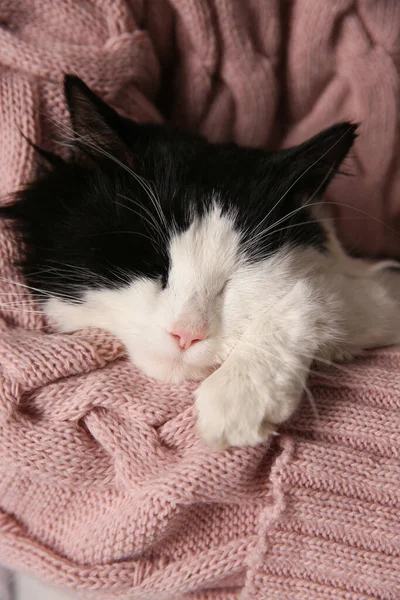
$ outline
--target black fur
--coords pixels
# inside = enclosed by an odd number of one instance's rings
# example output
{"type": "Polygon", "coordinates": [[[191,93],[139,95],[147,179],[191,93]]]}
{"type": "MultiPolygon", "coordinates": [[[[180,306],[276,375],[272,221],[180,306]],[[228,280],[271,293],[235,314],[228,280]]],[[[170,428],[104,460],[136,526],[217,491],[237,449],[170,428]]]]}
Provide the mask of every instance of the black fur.
{"type": "Polygon", "coordinates": [[[19,194],[14,204],[1,210],[2,216],[16,220],[26,252],[23,268],[28,284],[34,288],[56,295],[79,299],[82,290],[91,287],[121,285],[121,279],[142,275],[158,278],[165,286],[169,267],[166,241],[173,230],[181,231],[188,227],[193,214],[202,215],[216,198],[224,209],[234,213],[244,242],[249,241],[261,222],[263,231],[276,225],[268,235],[261,236],[248,252],[253,260],[258,260],[286,245],[312,245],[323,251],[325,238],[322,227],[312,219],[310,209],[304,208],[285,220],[289,213],[301,207],[316,194],[320,197],[354,142],[356,126],[344,122],[330,128],[298,147],[275,153],[237,147],[233,144],[211,145],[201,138],[154,125],[140,125],[121,117],[100,99],[77,77],[66,76],[65,90],[75,136],[71,141],[72,157],[68,163],[41,151],[47,163],[46,173],[19,194]],[[152,203],[153,192],[160,203],[166,226],[152,203]]]}

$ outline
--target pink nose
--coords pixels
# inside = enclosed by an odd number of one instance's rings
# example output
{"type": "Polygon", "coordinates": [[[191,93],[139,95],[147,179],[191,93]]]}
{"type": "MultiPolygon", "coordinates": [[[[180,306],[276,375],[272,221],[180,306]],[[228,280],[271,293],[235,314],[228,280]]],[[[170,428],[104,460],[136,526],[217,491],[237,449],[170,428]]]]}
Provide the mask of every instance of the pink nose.
{"type": "Polygon", "coordinates": [[[182,349],[186,350],[194,344],[205,339],[207,336],[208,331],[206,326],[198,327],[194,329],[189,330],[178,325],[169,330],[170,335],[176,340],[180,347],[182,349]]]}

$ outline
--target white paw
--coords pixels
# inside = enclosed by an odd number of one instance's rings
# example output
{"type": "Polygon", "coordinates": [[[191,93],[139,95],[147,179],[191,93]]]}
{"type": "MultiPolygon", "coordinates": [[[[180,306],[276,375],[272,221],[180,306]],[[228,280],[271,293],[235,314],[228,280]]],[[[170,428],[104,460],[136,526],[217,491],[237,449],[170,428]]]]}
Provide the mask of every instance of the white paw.
{"type": "Polygon", "coordinates": [[[294,389],[292,383],[288,380],[287,385],[283,386],[272,378],[266,381],[266,374],[261,369],[247,368],[244,364],[241,369],[233,371],[226,364],[216,371],[201,384],[195,393],[198,418],[197,427],[200,435],[206,444],[217,450],[232,446],[238,446],[255,445],[266,440],[276,433],[276,425],[288,419],[293,413],[300,399],[302,390],[298,386],[294,389]]]}

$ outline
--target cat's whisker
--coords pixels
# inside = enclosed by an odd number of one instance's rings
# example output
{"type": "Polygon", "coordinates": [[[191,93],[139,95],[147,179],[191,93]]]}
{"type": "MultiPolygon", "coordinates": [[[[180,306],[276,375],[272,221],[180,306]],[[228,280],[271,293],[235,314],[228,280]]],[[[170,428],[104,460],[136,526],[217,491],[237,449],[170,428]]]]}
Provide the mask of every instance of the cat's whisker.
{"type": "MultiPolygon", "coordinates": [[[[352,372],[351,365],[346,365],[339,362],[334,361],[320,357],[316,356],[312,357],[308,356],[301,352],[301,355],[310,358],[315,362],[320,363],[328,367],[336,369],[342,372],[346,375],[351,375],[352,372]]],[[[315,371],[316,372],[313,374],[323,377],[330,375],[323,371],[315,371]]]]}
{"type": "MultiPolygon", "coordinates": [[[[67,263],[61,263],[53,261],[56,265],[50,272],[63,273],[71,280],[76,279],[78,290],[82,285],[82,279],[84,278],[85,282],[94,282],[95,287],[99,287],[99,283],[103,283],[107,287],[111,281],[106,276],[92,272],[88,269],[79,265],[75,265],[67,263]]],[[[118,267],[114,267],[112,272],[113,278],[118,267]]],[[[51,260],[47,261],[51,263],[51,260]]]]}
{"type": "Polygon", "coordinates": [[[317,405],[309,387],[308,386],[305,382],[303,390],[304,388],[304,390],[312,410],[315,418],[320,418],[320,415],[318,410],[317,405]]]}
{"type": "MultiPolygon", "coordinates": [[[[0,281],[2,281],[13,286],[21,287],[30,290],[39,294],[42,296],[47,296],[51,299],[54,295],[53,293],[31,286],[9,279],[2,277],[0,277],[0,281]]],[[[63,297],[68,299],[68,296],[64,295],[65,296],[63,297]]]]}
{"type": "MultiPolygon", "coordinates": [[[[304,176],[330,152],[331,152],[333,148],[339,144],[342,139],[351,131],[352,127],[350,126],[347,131],[342,134],[327,150],[323,153],[310,165],[300,174],[284,193],[277,201],[267,214],[262,220],[258,226],[261,227],[263,222],[268,219],[268,218],[293,188],[304,176]]],[[[314,197],[322,187],[328,178],[331,174],[333,169],[333,165],[332,165],[313,195],[314,197]]]]}
{"type": "Polygon", "coordinates": [[[115,266],[113,270],[113,274],[123,285],[124,286],[128,286],[132,284],[132,272],[129,272],[125,271],[119,267],[115,266]]]}
{"type": "MultiPolygon", "coordinates": [[[[251,244],[253,244],[255,240],[258,242],[269,233],[274,233],[274,228],[275,228],[302,210],[316,206],[326,205],[339,206],[353,210],[364,215],[366,219],[371,219],[384,227],[399,237],[400,233],[388,225],[387,223],[364,210],[354,206],[341,202],[333,202],[324,200],[323,202],[307,203],[295,209],[271,225],[271,226],[264,230],[258,239],[252,238],[246,241],[246,247],[251,249],[251,244]]],[[[332,222],[335,220],[332,218],[326,220],[332,222]]],[[[351,220],[351,216],[347,219],[351,220]]],[[[317,222],[321,220],[318,218],[317,222]]]]}
{"type": "Polygon", "coordinates": [[[23,309],[13,307],[6,304],[0,304],[0,308],[5,309],[6,312],[18,313],[23,314],[35,314],[39,315],[44,316],[44,312],[25,308],[23,309]]]}
{"type": "MultiPolygon", "coordinates": [[[[296,353],[299,356],[305,358],[310,361],[310,366],[314,362],[321,363],[329,367],[334,368],[341,371],[347,375],[351,374],[351,366],[348,366],[335,361],[320,357],[316,355],[304,353],[302,350],[296,353]]],[[[335,378],[329,374],[324,371],[314,370],[310,367],[306,367],[299,365],[299,367],[304,369],[311,374],[319,377],[328,378],[335,378]]],[[[266,351],[266,349],[262,346],[257,345],[250,341],[246,339],[246,344],[252,345],[256,349],[262,351],[266,351]]],[[[244,340],[240,340],[241,344],[244,340]]],[[[272,355],[271,351],[267,351],[272,355]]],[[[280,358],[274,355],[278,359],[280,358]]],[[[282,360],[282,364],[284,364],[282,360]]]]}
{"type": "MultiPolygon", "coordinates": [[[[116,194],[121,198],[125,199],[139,207],[143,211],[150,217],[152,224],[145,219],[148,223],[160,237],[163,242],[166,243],[168,242],[168,238],[165,232],[161,228],[159,223],[153,214],[144,206],[138,202],[131,198],[122,194],[116,194]]],[[[142,218],[142,214],[141,216],[140,213],[135,213],[140,217],[142,218]]]]}
{"type": "MultiPolygon", "coordinates": [[[[165,242],[166,238],[165,239],[165,234],[159,230],[155,228],[154,224],[144,216],[139,214],[139,213],[132,208],[125,205],[114,200],[114,204],[123,208],[135,214],[148,223],[148,224],[161,238],[161,240],[165,242]]],[[[160,248],[159,242],[153,238],[148,237],[148,239],[159,246],[160,248]]],[[[121,196],[120,194],[117,195],[121,196]]]]}
{"type": "MultiPolygon", "coordinates": [[[[302,210],[309,207],[314,206],[320,205],[320,201],[312,204],[303,205],[295,209],[283,217],[255,236],[249,238],[246,242],[245,248],[249,250],[256,242],[259,243],[266,237],[270,234],[270,235],[274,234],[274,231],[276,227],[288,220],[302,210]]],[[[329,218],[327,221],[331,221],[329,218]]]]}
{"type": "Polygon", "coordinates": [[[161,249],[161,247],[159,243],[155,240],[149,236],[141,232],[131,231],[119,231],[115,230],[117,231],[112,231],[97,233],[90,234],[90,237],[95,237],[107,235],[132,235],[142,237],[148,240],[154,245],[158,248],[161,249]]]}
{"type": "MultiPolygon", "coordinates": [[[[299,223],[294,223],[278,229],[273,229],[267,232],[272,236],[280,232],[310,224],[310,221],[304,221],[299,223]]],[[[262,259],[265,255],[265,251],[268,250],[268,246],[261,249],[256,253],[252,252],[251,256],[253,260],[258,258],[262,259]]],[[[350,217],[341,219],[342,223],[344,221],[365,220],[368,218],[364,216],[358,217],[350,217]]],[[[328,218],[318,219],[318,223],[322,223],[324,222],[331,223],[332,219],[328,218]]],[[[244,245],[244,249],[248,250],[252,249],[249,242],[244,245]]],[[[273,246],[273,242],[271,242],[271,247],[273,246]]]]}
{"type": "MultiPolygon", "coordinates": [[[[330,368],[340,371],[347,376],[352,374],[352,370],[351,365],[347,365],[311,354],[304,353],[303,351],[299,351],[297,355],[310,361],[310,366],[314,363],[320,363],[330,368]]],[[[310,375],[313,375],[323,379],[328,379],[336,380],[336,376],[325,371],[312,369],[312,366],[306,367],[298,364],[298,368],[306,370],[310,375]]],[[[244,342],[249,345],[251,345],[256,349],[262,352],[269,352],[270,355],[279,360],[287,367],[280,358],[262,346],[257,345],[247,340],[240,340],[240,344],[244,342]]]]}
{"type": "MultiPolygon", "coordinates": [[[[74,142],[79,141],[86,146],[108,158],[117,164],[127,172],[141,185],[142,189],[146,192],[154,207],[160,219],[166,230],[169,228],[159,200],[149,184],[145,179],[136,173],[120,160],[93,142],[92,138],[74,132],[73,138],[69,137],[70,141],[67,145],[71,146],[71,141],[73,149],[77,146],[74,142]]],[[[60,143],[63,144],[62,140],[60,143]]]]}
{"type": "Polygon", "coordinates": [[[166,219],[161,207],[161,203],[146,180],[136,173],[125,164],[102,148],[95,144],[90,136],[84,136],[80,134],[73,134],[68,128],[64,127],[63,132],[63,139],[58,141],[59,144],[70,148],[74,150],[76,149],[76,141],[78,141],[95,151],[105,156],[120,166],[133,177],[141,186],[151,201],[161,221],[167,230],[168,227],[166,219]]]}
{"type": "MultiPolygon", "coordinates": [[[[299,227],[304,225],[308,225],[311,221],[305,221],[298,223],[294,223],[278,229],[273,229],[272,231],[274,234],[280,232],[296,227],[299,227]]],[[[350,217],[342,219],[342,221],[348,221],[361,220],[365,220],[368,218],[364,216],[359,216],[361,217],[350,217]]],[[[333,219],[327,218],[321,218],[323,219],[318,219],[318,223],[321,223],[326,222],[331,223],[333,219]]]]}

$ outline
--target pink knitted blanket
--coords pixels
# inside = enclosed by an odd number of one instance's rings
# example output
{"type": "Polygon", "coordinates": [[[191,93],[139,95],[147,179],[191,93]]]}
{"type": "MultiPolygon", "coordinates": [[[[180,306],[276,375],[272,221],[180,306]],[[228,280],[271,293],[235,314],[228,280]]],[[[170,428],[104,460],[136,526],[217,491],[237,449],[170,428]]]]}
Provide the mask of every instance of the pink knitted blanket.
{"type": "MultiPolygon", "coordinates": [[[[195,433],[191,385],[175,387],[149,381],[128,363],[119,344],[105,333],[92,330],[69,336],[47,333],[41,316],[12,263],[20,252],[9,231],[0,230],[0,562],[76,590],[88,598],[151,600],[334,600],[399,599],[400,593],[400,352],[385,350],[314,378],[312,389],[319,416],[306,403],[271,445],[214,454],[203,447],[195,433]]],[[[338,206],[344,238],[356,249],[400,254],[396,224],[400,217],[399,89],[400,7],[398,0],[321,1],[315,0],[122,0],[0,0],[0,194],[8,194],[35,175],[34,154],[18,131],[51,150],[58,123],[68,123],[60,85],[64,70],[75,72],[124,114],[142,120],[166,120],[211,138],[270,148],[295,143],[342,118],[363,123],[349,168],[355,177],[338,179],[328,193],[338,206]]]]}

